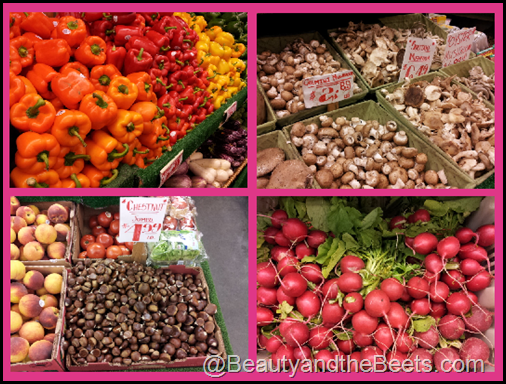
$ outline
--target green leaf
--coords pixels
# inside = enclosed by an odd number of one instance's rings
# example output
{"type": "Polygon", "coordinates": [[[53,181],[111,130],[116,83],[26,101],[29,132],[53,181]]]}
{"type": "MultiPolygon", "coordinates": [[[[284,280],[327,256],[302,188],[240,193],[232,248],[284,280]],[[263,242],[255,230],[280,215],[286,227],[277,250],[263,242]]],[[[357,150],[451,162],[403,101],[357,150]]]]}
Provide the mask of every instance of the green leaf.
{"type": "Polygon", "coordinates": [[[369,228],[377,226],[382,220],[382,209],[378,207],[373,210],[366,216],[362,219],[361,226],[363,230],[365,230],[369,228]]]}
{"type": "Polygon", "coordinates": [[[431,327],[431,326],[436,325],[436,322],[434,318],[430,316],[425,317],[425,318],[413,321],[413,326],[416,332],[424,332],[428,331],[431,327]]]}
{"type": "Polygon", "coordinates": [[[329,212],[327,217],[328,223],[329,228],[336,237],[340,237],[342,233],[354,233],[353,228],[353,223],[346,209],[347,208],[341,208],[329,212]]]}
{"type": "Polygon", "coordinates": [[[358,232],[358,237],[363,247],[368,248],[377,248],[381,247],[382,237],[380,232],[370,228],[371,229],[362,230],[358,232]]]}
{"type": "Polygon", "coordinates": [[[269,339],[275,335],[277,335],[279,336],[280,334],[278,329],[274,331],[275,327],[276,329],[276,324],[269,324],[269,325],[262,327],[261,328],[261,332],[265,337],[269,339]]]}
{"type": "Polygon", "coordinates": [[[314,229],[321,230],[327,232],[330,230],[327,221],[327,215],[330,208],[330,204],[327,198],[321,197],[307,197],[306,202],[307,214],[310,222],[314,229]]]}
{"type": "Polygon", "coordinates": [[[281,209],[285,210],[289,218],[296,218],[297,216],[297,211],[295,207],[295,200],[291,197],[284,197],[280,198],[280,203],[281,209]]]}
{"type": "Polygon", "coordinates": [[[450,209],[458,213],[470,213],[475,211],[479,209],[483,197],[466,197],[444,202],[448,207],[450,209]]]}
{"type": "Polygon", "coordinates": [[[305,257],[301,260],[301,263],[312,263],[314,260],[315,262],[316,256],[307,256],[305,257]]]}
{"type": "Polygon", "coordinates": [[[280,314],[280,319],[284,320],[285,319],[287,318],[289,314],[293,311],[294,307],[289,305],[286,301],[283,301],[277,310],[276,313],[280,314]]]}
{"type": "Polygon", "coordinates": [[[269,248],[265,247],[262,247],[257,249],[257,263],[259,263],[269,261],[270,256],[270,252],[269,248]]]}
{"type": "Polygon", "coordinates": [[[272,225],[271,220],[269,217],[265,217],[263,216],[257,215],[257,231],[264,231],[264,230],[272,225]]]}
{"type": "Polygon", "coordinates": [[[335,239],[338,243],[338,247],[336,251],[331,254],[329,262],[322,270],[323,275],[326,279],[337,264],[344,254],[346,249],[345,247],[345,243],[342,241],[335,239]]]}
{"type": "Polygon", "coordinates": [[[298,218],[302,220],[303,222],[307,212],[306,205],[303,201],[295,201],[295,207],[298,214],[298,218]]]}
{"type": "Polygon", "coordinates": [[[351,332],[341,331],[333,330],[333,332],[337,337],[338,340],[346,341],[347,340],[351,340],[353,337],[353,333],[351,332]]]}
{"type": "Polygon", "coordinates": [[[348,233],[344,233],[342,236],[342,239],[345,243],[345,248],[348,250],[356,250],[360,248],[360,246],[358,242],[348,233]]]}
{"type": "Polygon", "coordinates": [[[427,209],[431,215],[432,216],[438,216],[440,217],[445,215],[448,213],[449,207],[444,203],[433,200],[426,200],[424,204],[425,209],[427,209]]]}
{"type": "Polygon", "coordinates": [[[337,249],[339,245],[339,240],[336,238],[328,237],[326,241],[321,245],[319,246],[318,251],[318,255],[315,261],[320,264],[326,264],[326,262],[337,249]]]}
{"type": "Polygon", "coordinates": [[[257,232],[257,249],[261,247],[264,243],[265,242],[265,238],[263,232],[257,232]]]}

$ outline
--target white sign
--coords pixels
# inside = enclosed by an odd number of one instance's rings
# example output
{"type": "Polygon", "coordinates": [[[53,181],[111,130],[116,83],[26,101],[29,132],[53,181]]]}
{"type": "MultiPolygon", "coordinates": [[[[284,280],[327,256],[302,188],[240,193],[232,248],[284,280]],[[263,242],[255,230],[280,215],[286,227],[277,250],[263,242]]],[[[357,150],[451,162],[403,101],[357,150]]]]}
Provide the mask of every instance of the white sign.
{"type": "Polygon", "coordinates": [[[174,174],[177,169],[182,163],[183,156],[184,150],[181,150],[176,156],[176,157],[169,162],[165,167],[160,170],[160,183],[159,187],[162,187],[165,182],[174,174]]]}
{"type": "Polygon", "coordinates": [[[221,123],[220,126],[221,126],[226,122],[227,122],[232,115],[237,111],[237,101],[235,101],[224,113],[225,118],[224,119],[221,123]]]}
{"type": "Polygon", "coordinates": [[[120,210],[121,222],[119,236],[119,242],[155,242],[159,240],[168,201],[168,197],[160,198],[132,197],[120,197],[120,210]]]}
{"type": "Polygon", "coordinates": [[[436,42],[432,39],[428,38],[424,39],[421,38],[409,37],[406,47],[400,74],[399,77],[399,82],[403,82],[406,77],[410,79],[427,74],[430,70],[432,62],[436,49],[436,42]]]}
{"type": "Polygon", "coordinates": [[[464,30],[448,34],[445,52],[444,55],[442,67],[444,67],[464,61],[468,59],[470,54],[476,28],[476,27],[464,30]]]}
{"type": "Polygon", "coordinates": [[[303,89],[305,108],[311,108],[320,105],[324,105],[333,103],[350,98],[353,94],[353,81],[354,73],[350,70],[318,76],[315,76],[304,79],[302,84],[303,89]]]}

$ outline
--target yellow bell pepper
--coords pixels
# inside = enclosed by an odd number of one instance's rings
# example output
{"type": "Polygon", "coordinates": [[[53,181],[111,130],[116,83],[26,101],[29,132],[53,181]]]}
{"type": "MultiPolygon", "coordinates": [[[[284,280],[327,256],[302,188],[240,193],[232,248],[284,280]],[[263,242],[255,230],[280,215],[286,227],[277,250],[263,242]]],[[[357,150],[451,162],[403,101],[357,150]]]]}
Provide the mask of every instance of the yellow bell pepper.
{"type": "Polygon", "coordinates": [[[231,71],[231,67],[229,64],[225,59],[221,59],[217,67],[217,71],[221,74],[226,74],[231,71]]]}
{"type": "Polygon", "coordinates": [[[238,73],[242,73],[246,68],[246,67],[245,63],[241,60],[237,58],[233,58],[228,61],[228,62],[238,73]]]}
{"type": "Polygon", "coordinates": [[[223,49],[224,52],[222,58],[227,61],[232,57],[232,48],[228,47],[229,46],[224,46],[223,49]]]}
{"type": "Polygon", "coordinates": [[[210,46],[209,53],[213,56],[217,56],[220,58],[222,58],[223,57],[225,52],[223,46],[214,41],[211,41],[209,48],[210,46]]]}
{"type": "Polygon", "coordinates": [[[198,51],[204,51],[206,53],[210,52],[209,51],[209,44],[207,42],[199,41],[198,41],[195,46],[195,47],[197,50],[198,51]]]}
{"type": "MultiPolygon", "coordinates": [[[[204,31],[204,30],[207,25],[207,23],[204,17],[202,16],[197,16],[193,18],[192,17],[191,22],[195,25],[199,27],[200,31],[204,31]]],[[[196,28],[195,30],[197,30],[196,28]]]]}
{"type": "Polygon", "coordinates": [[[214,26],[204,31],[211,40],[215,40],[218,34],[222,33],[224,31],[218,26],[214,26]]]}
{"type": "Polygon", "coordinates": [[[203,42],[210,43],[211,41],[210,37],[205,33],[200,33],[199,36],[199,41],[203,42]]]}
{"type": "Polygon", "coordinates": [[[218,33],[214,41],[223,46],[232,47],[235,41],[233,36],[231,33],[227,32],[220,32],[222,33],[218,33]]]}
{"type": "Polygon", "coordinates": [[[174,12],[173,14],[174,16],[178,16],[184,20],[187,24],[191,24],[190,23],[191,16],[187,13],[185,12],[174,12]]]}
{"type": "Polygon", "coordinates": [[[240,43],[236,44],[234,44],[232,48],[232,57],[235,58],[239,58],[246,50],[246,48],[244,44],[240,43]]]}
{"type": "Polygon", "coordinates": [[[213,104],[215,109],[219,109],[221,106],[225,101],[225,97],[220,95],[221,96],[217,96],[214,100],[213,98],[213,104]]]}

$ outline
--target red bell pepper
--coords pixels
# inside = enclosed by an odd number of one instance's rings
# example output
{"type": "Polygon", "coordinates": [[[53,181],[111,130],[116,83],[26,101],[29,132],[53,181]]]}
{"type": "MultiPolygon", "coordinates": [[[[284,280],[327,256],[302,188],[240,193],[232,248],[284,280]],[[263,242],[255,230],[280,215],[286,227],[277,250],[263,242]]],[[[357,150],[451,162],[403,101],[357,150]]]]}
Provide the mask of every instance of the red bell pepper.
{"type": "Polygon", "coordinates": [[[105,41],[111,40],[114,33],[114,31],[113,26],[111,22],[106,20],[96,20],[91,23],[90,32],[91,35],[98,36],[102,38],[105,41]]]}
{"type": "Polygon", "coordinates": [[[106,47],[107,45],[106,52],[106,64],[111,64],[115,65],[118,70],[121,71],[123,67],[126,54],[126,49],[123,47],[117,47],[112,43],[114,42],[107,42],[106,47]]]}
{"type": "Polygon", "coordinates": [[[162,74],[161,70],[160,70],[156,68],[152,68],[149,70],[149,74],[152,80],[153,92],[159,97],[160,97],[166,94],[167,90],[167,78],[163,75],[162,74]]]}
{"type": "Polygon", "coordinates": [[[114,40],[115,45],[120,46],[124,46],[128,41],[130,39],[134,36],[143,36],[143,28],[136,26],[116,25],[114,28],[115,31],[114,40]]]}
{"type": "Polygon", "coordinates": [[[171,30],[184,30],[184,28],[188,29],[188,26],[184,20],[176,16],[164,16],[153,25],[153,29],[158,32],[162,34],[169,32],[171,30]]]}
{"type": "Polygon", "coordinates": [[[187,77],[187,73],[183,71],[178,71],[171,74],[168,79],[169,83],[173,85],[173,90],[178,94],[183,91],[186,87],[187,83],[186,81],[187,77]]]}
{"type": "Polygon", "coordinates": [[[147,72],[152,66],[153,58],[148,52],[144,51],[144,47],[139,50],[137,49],[132,49],[128,51],[125,58],[124,67],[124,74],[128,75],[135,72],[147,72]]]}
{"type": "Polygon", "coordinates": [[[85,21],[89,23],[91,23],[95,21],[100,20],[103,18],[103,12],[82,12],[80,17],[81,18],[85,21]]]}
{"type": "Polygon", "coordinates": [[[111,21],[114,25],[128,25],[134,22],[136,18],[136,13],[134,12],[111,12],[113,13],[104,14],[104,18],[111,21]]]}
{"type": "Polygon", "coordinates": [[[140,14],[143,16],[147,25],[151,26],[155,23],[160,19],[160,13],[156,12],[141,12],[140,14]]]}
{"type": "Polygon", "coordinates": [[[132,36],[128,41],[125,46],[128,51],[132,49],[136,49],[140,50],[142,48],[153,57],[158,53],[159,49],[150,39],[144,36],[132,36]]]}
{"type": "Polygon", "coordinates": [[[176,101],[173,96],[168,93],[159,98],[157,103],[160,109],[161,108],[164,112],[164,116],[168,119],[175,117],[176,111],[176,101]]]}
{"type": "Polygon", "coordinates": [[[146,24],[145,22],[145,18],[139,13],[137,13],[136,16],[136,18],[133,23],[130,24],[133,26],[138,26],[144,28],[145,28],[146,24]]]}
{"type": "Polygon", "coordinates": [[[162,34],[152,29],[151,29],[146,32],[145,37],[149,38],[158,48],[158,53],[163,53],[167,52],[170,48],[170,39],[166,34],[162,34]]]}
{"type": "Polygon", "coordinates": [[[162,76],[167,76],[171,68],[170,61],[168,57],[163,55],[156,55],[155,54],[154,59],[153,67],[158,69],[162,72],[162,76]]]}

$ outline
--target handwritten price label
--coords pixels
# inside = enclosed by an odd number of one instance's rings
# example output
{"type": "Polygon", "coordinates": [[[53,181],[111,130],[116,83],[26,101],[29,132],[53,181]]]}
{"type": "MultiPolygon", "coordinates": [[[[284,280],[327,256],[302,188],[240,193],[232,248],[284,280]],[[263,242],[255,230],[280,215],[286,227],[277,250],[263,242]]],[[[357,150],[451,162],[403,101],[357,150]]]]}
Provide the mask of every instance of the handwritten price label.
{"type": "Polygon", "coordinates": [[[340,72],[318,76],[315,76],[304,79],[302,85],[303,89],[305,108],[311,108],[320,105],[324,105],[333,103],[350,98],[353,94],[353,71],[348,70],[346,71],[340,72]]]}
{"type": "Polygon", "coordinates": [[[224,118],[222,122],[220,123],[220,127],[226,122],[230,119],[230,118],[237,110],[237,108],[238,104],[236,100],[224,113],[224,118]]]}
{"type": "Polygon", "coordinates": [[[469,57],[474,39],[476,28],[473,28],[459,31],[448,35],[447,40],[442,66],[443,68],[448,66],[454,64],[467,60],[469,57]]]}
{"type": "Polygon", "coordinates": [[[120,199],[120,210],[121,222],[119,236],[119,242],[155,242],[159,239],[165,214],[168,198],[150,198],[124,197],[120,199]]]}
{"type": "Polygon", "coordinates": [[[160,183],[159,187],[162,187],[165,182],[172,176],[177,169],[182,163],[183,156],[184,150],[181,150],[176,156],[176,157],[169,162],[165,167],[160,170],[160,183]]]}
{"type": "Polygon", "coordinates": [[[428,38],[426,39],[411,37],[408,40],[399,77],[399,82],[403,82],[406,77],[410,79],[427,74],[430,70],[435,52],[436,48],[436,42],[432,39],[428,38]]]}

